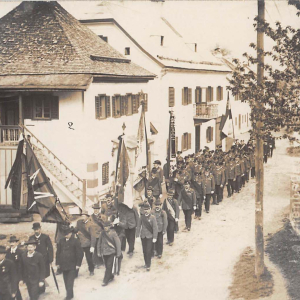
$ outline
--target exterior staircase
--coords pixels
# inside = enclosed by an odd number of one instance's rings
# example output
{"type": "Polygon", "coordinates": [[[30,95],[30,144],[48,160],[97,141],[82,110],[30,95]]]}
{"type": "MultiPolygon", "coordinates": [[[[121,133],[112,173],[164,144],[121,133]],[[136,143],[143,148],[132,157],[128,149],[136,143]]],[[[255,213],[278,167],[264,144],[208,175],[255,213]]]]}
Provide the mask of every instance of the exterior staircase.
{"type": "Polygon", "coordinates": [[[24,132],[25,136],[29,135],[31,136],[30,141],[31,145],[36,156],[40,163],[43,167],[46,174],[54,185],[55,190],[55,185],[65,194],[70,201],[70,203],[74,203],[81,208],[84,206],[87,208],[91,207],[93,203],[86,195],[86,180],[80,178],[68,167],[50,150],[30,131],[24,126],[24,132]]]}

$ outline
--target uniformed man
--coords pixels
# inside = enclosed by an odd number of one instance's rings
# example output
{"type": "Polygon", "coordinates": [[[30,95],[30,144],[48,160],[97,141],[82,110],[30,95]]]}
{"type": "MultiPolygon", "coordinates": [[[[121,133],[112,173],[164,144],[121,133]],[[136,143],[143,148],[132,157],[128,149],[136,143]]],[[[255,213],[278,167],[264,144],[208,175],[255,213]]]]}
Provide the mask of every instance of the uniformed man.
{"type": "Polygon", "coordinates": [[[214,169],[213,174],[215,182],[215,192],[213,196],[214,199],[213,204],[218,205],[222,201],[222,197],[223,187],[225,183],[225,174],[223,169],[221,165],[220,167],[220,162],[218,161],[216,161],[216,166],[214,169]]]}
{"type": "Polygon", "coordinates": [[[39,252],[36,251],[37,246],[38,242],[35,238],[31,238],[25,243],[27,246],[27,251],[22,254],[23,272],[23,279],[27,287],[30,300],[35,300],[39,299],[40,289],[42,289],[42,291],[45,284],[44,279],[45,281],[45,265],[43,255],[39,252]]]}
{"type": "Polygon", "coordinates": [[[102,206],[101,209],[101,214],[105,215],[108,218],[112,217],[113,215],[116,216],[118,212],[113,203],[113,195],[111,193],[107,193],[105,197],[106,201],[102,206]]]}
{"type": "Polygon", "coordinates": [[[152,187],[153,197],[154,195],[155,199],[158,199],[162,193],[162,189],[161,185],[160,176],[157,172],[157,170],[156,168],[152,168],[150,175],[146,184],[146,188],[152,187]]]}
{"type": "Polygon", "coordinates": [[[203,178],[200,173],[196,172],[194,174],[194,179],[192,182],[192,186],[196,194],[196,201],[197,199],[196,205],[197,207],[195,211],[195,219],[196,219],[200,220],[201,218],[202,212],[203,198],[205,191],[203,182],[203,178]]]}
{"type": "Polygon", "coordinates": [[[10,236],[9,243],[10,243],[10,247],[7,251],[6,256],[6,258],[14,262],[16,270],[16,271],[17,291],[15,296],[17,300],[22,300],[22,297],[19,288],[19,284],[22,279],[23,270],[22,267],[22,251],[19,247],[18,244],[19,240],[14,236],[10,236]]]}
{"type": "Polygon", "coordinates": [[[159,160],[155,160],[153,164],[155,169],[156,169],[156,173],[160,181],[161,184],[163,181],[163,175],[164,177],[163,169],[161,167],[161,161],[159,160]]]}
{"type": "Polygon", "coordinates": [[[153,194],[153,188],[152,186],[148,186],[146,192],[147,196],[146,194],[146,199],[151,207],[152,209],[153,207],[153,203],[154,203],[156,199],[153,194]]]}
{"type": "Polygon", "coordinates": [[[154,204],[154,208],[151,213],[155,216],[157,224],[158,230],[157,241],[153,245],[153,249],[155,253],[155,254],[159,259],[162,257],[163,249],[163,236],[166,232],[167,227],[168,223],[166,211],[162,210],[162,204],[158,198],[154,204]]]}
{"type": "Polygon", "coordinates": [[[229,163],[227,167],[228,179],[228,197],[231,197],[233,194],[235,190],[236,174],[235,162],[234,157],[231,157],[229,163]]]}
{"type": "Polygon", "coordinates": [[[190,188],[190,183],[191,182],[187,181],[184,184],[184,186],[179,195],[178,201],[179,207],[181,210],[181,206],[185,216],[185,223],[186,227],[182,230],[185,231],[190,231],[191,227],[192,215],[194,211],[195,209],[196,211],[196,196],[194,190],[190,188]]]}
{"type": "Polygon", "coordinates": [[[174,242],[174,234],[176,226],[176,223],[178,227],[178,223],[180,210],[179,212],[179,206],[177,201],[174,197],[175,192],[174,189],[170,189],[167,194],[167,198],[164,200],[163,205],[163,209],[167,214],[168,223],[167,230],[167,244],[169,244],[169,246],[172,246],[174,242]]]}
{"type": "Polygon", "coordinates": [[[136,238],[141,237],[143,251],[145,264],[144,267],[148,270],[146,271],[150,271],[151,264],[152,252],[153,243],[156,243],[157,240],[158,230],[156,219],[151,213],[151,208],[149,204],[145,204],[144,208],[145,214],[140,217],[139,219],[137,228],[136,233],[136,238]]]}
{"type": "Polygon", "coordinates": [[[17,293],[18,287],[18,276],[16,271],[15,264],[10,259],[6,258],[6,249],[4,246],[0,246],[0,299],[3,300],[8,300],[15,299],[17,293]]]}
{"type": "Polygon", "coordinates": [[[91,235],[88,229],[89,216],[87,212],[86,211],[82,211],[81,217],[77,222],[75,230],[76,230],[80,243],[82,249],[85,255],[88,266],[89,271],[91,276],[95,275],[94,274],[94,268],[95,268],[93,260],[93,256],[91,252],[90,253],[91,241],[91,235]]]}
{"type": "Polygon", "coordinates": [[[56,258],[56,264],[58,268],[62,271],[63,275],[64,282],[66,290],[66,300],[72,299],[74,296],[73,288],[74,286],[74,281],[81,265],[84,254],[80,244],[79,240],[72,235],[74,229],[70,228],[65,233],[65,237],[60,240],[57,247],[56,258]]]}
{"type": "Polygon", "coordinates": [[[91,236],[91,244],[90,251],[93,255],[93,263],[94,261],[95,268],[99,268],[103,263],[102,258],[99,258],[97,254],[96,245],[97,247],[97,242],[103,229],[103,221],[100,212],[100,207],[99,202],[93,204],[92,209],[93,207],[93,213],[90,217],[88,223],[88,230],[91,236]]]}
{"type": "MultiPolygon", "coordinates": [[[[41,232],[41,227],[40,223],[36,222],[37,223],[33,223],[33,227],[32,228],[34,231],[34,235],[31,236],[30,239],[34,239],[37,241],[36,250],[38,252],[42,254],[44,260],[45,266],[45,278],[49,277],[50,275],[50,265],[52,265],[53,259],[53,248],[52,243],[49,236],[41,232]]],[[[41,293],[45,292],[45,291],[42,287],[40,290],[41,293]]]]}
{"type": "Polygon", "coordinates": [[[210,205],[211,197],[214,193],[215,189],[215,183],[213,175],[211,174],[209,168],[206,168],[204,174],[203,181],[205,193],[204,196],[205,203],[205,207],[206,213],[209,213],[210,209],[210,205]]]}
{"type": "Polygon", "coordinates": [[[241,189],[241,180],[242,172],[242,168],[238,155],[235,160],[235,176],[236,174],[235,188],[236,192],[238,192],[239,193],[241,189]]]}
{"type": "Polygon", "coordinates": [[[114,229],[111,228],[112,224],[110,220],[104,221],[104,231],[101,232],[97,247],[98,255],[99,256],[103,257],[104,262],[105,266],[105,273],[103,281],[102,286],[106,286],[111,281],[114,279],[113,270],[114,259],[120,259],[122,256],[120,239],[114,229]]]}

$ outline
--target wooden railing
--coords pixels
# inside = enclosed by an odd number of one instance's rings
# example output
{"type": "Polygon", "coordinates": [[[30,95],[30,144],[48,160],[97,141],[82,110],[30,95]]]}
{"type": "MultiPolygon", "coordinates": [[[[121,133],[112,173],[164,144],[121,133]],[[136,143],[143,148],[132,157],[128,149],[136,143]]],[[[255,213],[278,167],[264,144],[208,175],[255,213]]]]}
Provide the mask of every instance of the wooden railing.
{"type": "Polygon", "coordinates": [[[5,145],[16,145],[18,144],[19,134],[20,127],[17,125],[0,125],[0,144],[5,145]]]}
{"type": "Polygon", "coordinates": [[[197,103],[195,104],[194,105],[194,118],[205,119],[210,119],[217,118],[218,116],[218,104],[217,104],[197,103]]]}

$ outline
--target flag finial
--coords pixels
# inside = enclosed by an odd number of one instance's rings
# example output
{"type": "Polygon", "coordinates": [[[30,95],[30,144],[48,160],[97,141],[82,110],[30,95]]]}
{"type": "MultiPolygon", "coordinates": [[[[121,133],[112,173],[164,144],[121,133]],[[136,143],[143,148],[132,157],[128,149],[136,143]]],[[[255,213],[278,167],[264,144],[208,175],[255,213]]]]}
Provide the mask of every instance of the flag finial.
{"type": "Polygon", "coordinates": [[[123,132],[124,135],[126,127],[125,123],[125,121],[122,126],[123,132]]]}

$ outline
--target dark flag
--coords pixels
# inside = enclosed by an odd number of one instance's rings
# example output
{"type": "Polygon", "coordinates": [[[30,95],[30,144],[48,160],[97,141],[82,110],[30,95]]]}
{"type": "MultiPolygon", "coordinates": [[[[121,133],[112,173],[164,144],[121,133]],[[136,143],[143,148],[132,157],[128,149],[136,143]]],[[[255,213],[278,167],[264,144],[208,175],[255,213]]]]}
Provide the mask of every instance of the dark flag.
{"type": "Polygon", "coordinates": [[[8,176],[5,186],[5,190],[8,186],[12,189],[12,207],[15,209],[20,209],[21,196],[22,174],[22,163],[24,166],[25,158],[25,157],[23,153],[24,141],[23,134],[20,134],[20,136],[17,151],[15,160],[13,165],[8,176]]]}
{"type": "Polygon", "coordinates": [[[45,173],[37,158],[34,153],[29,143],[26,141],[26,169],[28,181],[27,180],[28,188],[28,197],[27,208],[28,212],[37,213],[41,214],[42,222],[64,223],[68,223],[68,218],[59,201],[56,194],[45,173]]]}

